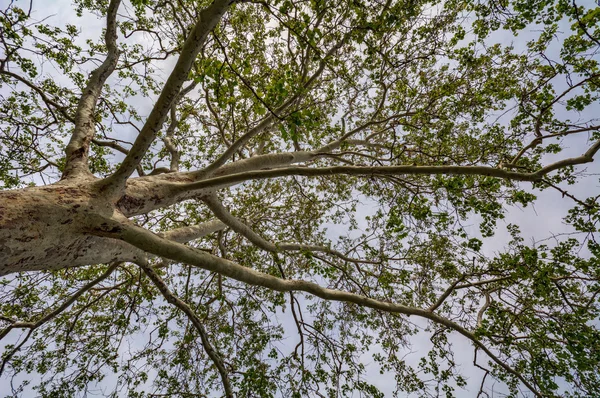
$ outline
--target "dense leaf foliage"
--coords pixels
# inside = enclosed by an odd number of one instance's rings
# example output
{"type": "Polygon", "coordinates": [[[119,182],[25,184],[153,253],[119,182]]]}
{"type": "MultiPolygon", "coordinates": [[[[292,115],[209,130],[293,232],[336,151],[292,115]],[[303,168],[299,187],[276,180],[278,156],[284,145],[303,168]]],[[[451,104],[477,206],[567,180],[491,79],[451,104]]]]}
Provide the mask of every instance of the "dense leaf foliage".
{"type": "MultiPolygon", "coordinates": [[[[165,238],[171,230],[218,221],[217,227],[185,244],[283,280],[300,280],[354,296],[325,296],[308,287],[282,291],[248,283],[153,252],[142,265],[128,261],[7,274],[0,281],[0,336],[4,345],[0,366],[5,395],[68,397],[90,394],[119,397],[198,396],[283,397],[383,396],[382,386],[401,396],[462,396],[464,387],[487,397],[498,380],[510,396],[600,397],[600,246],[597,240],[600,196],[576,197],[570,188],[591,181],[581,164],[590,163],[600,143],[600,56],[600,7],[563,0],[409,0],[268,0],[234,1],[203,43],[153,142],[137,166],[135,178],[166,183],[189,183],[189,194],[127,216],[137,224],[165,238]],[[539,195],[551,195],[564,211],[565,233],[533,243],[514,225],[501,222],[511,210],[534,205],[539,195]],[[196,193],[195,179],[235,175],[233,180],[217,181],[196,193]],[[412,340],[426,333],[427,346],[415,346],[417,360],[406,358],[412,340]],[[502,252],[489,246],[506,229],[512,238],[502,252]],[[381,386],[365,375],[381,371],[394,385],[381,386]],[[467,379],[464,368],[472,363],[481,379],[467,379]]],[[[67,174],[66,145],[80,126],[77,116],[95,69],[113,52],[105,35],[87,26],[90,20],[105,25],[110,6],[116,4],[116,69],[101,87],[90,125],[95,129],[86,164],[97,179],[110,178],[145,130],[177,58],[184,56],[193,28],[211,2],[191,0],[132,0],[128,2],[76,0],[69,24],[36,11],[37,3],[12,2],[0,14],[0,185],[4,190],[56,183],[67,174]]]]}

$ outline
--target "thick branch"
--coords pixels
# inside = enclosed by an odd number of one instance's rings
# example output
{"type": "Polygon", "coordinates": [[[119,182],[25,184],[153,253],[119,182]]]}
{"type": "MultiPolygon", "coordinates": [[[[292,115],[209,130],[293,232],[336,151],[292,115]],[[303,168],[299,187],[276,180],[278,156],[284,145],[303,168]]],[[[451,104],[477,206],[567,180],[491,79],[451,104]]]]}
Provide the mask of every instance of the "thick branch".
{"type": "Polygon", "coordinates": [[[218,188],[228,186],[246,181],[275,178],[289,176],[320,176],[343,175],[368,176],[397,175],[476,175],[489,176],[518,181],[538,181],[543,177],[537,173],[520,173],[487,166],[422,166],[402,165],[400,166],[337,166],[317,168],[301,167],[290,167],[267,170],[258,170],[233,174],[211,178],[187,184],[173,184],[172,190],[176,192],[192,191],[210,188],[218,188]]]}
{"type": "Polygon", "coordinates": [[[127,179],[133,173],[161,129],[170,111],[171,107],[178,97],[184,82],[187,78],[195,60],[207,37],[220,20],[231,4],[232,0],[215,0],[212,4],[201,12],[199,19],[188,36],[183,46],[181,54],[162,91],[133,146],[117,171],[107,179],[107,185],[117,192],[123,188],[127,179]]]}
{"type": "MultiPolygon", "coordinates": [[[[173,191],[173,187],[182,182],[190,183],[204,178],[201,172],[179,172],[156,175],[152,173],[146,177],[129,179],[127,183],[126,198],[131,198],[132,200],[122,202],[124,206],[120,206],[120,210],[128,217],[149,212],[155,209],[167,207],[182,200],[190,199],[198,196],[199,192],[173,191]]],[[[220,167],[214,176],[219,176],[254,170],[286,166],[295,163],[305,162],[314,158],[317,154],[305,151],[300,152],[278,153],[257,156],[230,163],[220,167]]]]}
{"type": "Polygon", "coordinates": [[[481,349],[495,362],[506,371],[518,379],[533,392],[538,396],[543,396],[521,374],[513,369],[496,355],[470,331],[452,321],[424,309],[415,308],[393,303],[380,301],[355,294],[322,287],[315,283],[299,280],[286,280],[247,268],[228,260],[217,257],[197,249],[164,239],[142,228],[125,221],[126,223],[103,219],[99,221],[98,225],[103,224],[101,229],[94,229],[89,232],[101,236],[117,238],[129,243],[149,253],[183,263],[193,265],[209,271],[217,273],[247,284],[264,287],[281,292],[302,291],[327,300],[347,302],[387,312],[419,316],[445,326],[465,336],[481,349]]]}
{"type": "Polygon", "coordinates": [[[143,205],[127,206],[121,206],[121,211],[128,216],[145,213],[154,209],[165,207],[184,200],[208,193],[213,190],[227,187],[247,181],[292,176],[328,176],[340,174],[362,176],[395,175],[433,175],[440,174],[463,175],[487,175],[501,178],[524,181],[538,181],[542,178],[530,173],[522,173],[484,166],[378,166],[339,166],[318,168],[298,167],[280,167],[296,162],[309,160],[318,154],[302,151],[300,152],[263,155],[239,161],[223,166],[213,178],[202,179],[201,172],[183,173],[171,173],[164,176],[136,178],[130,181],[127,193],[127,197],[144,199],[150,197],[157,198],[153,201],[143,200],[139,201],[143,205]],[[256,170],[260,168],[273,168],[268,170],[256,170]]]}
{"type": "Polygon", "coordinates": [[[367,176],[396,175],[476,175],[496,177],[509,180],[534,182],[541,181],[546,174],[558,169],[570,166],[588,163],[593,161],[593,157],[600,148],[600,141],[598,141],[584,154],[578,157],[565,159],[547,166],[533,173],[525,173],[509,171],[504,169],[487,166],[419,166],[411,165],[389,166],[337,166],[317,168],[301,167],[290,167],[267,170],[259,170],[239,173],[218,177],[211,178],[187,184],[179,184],[171,188],[176,192],[191,191],[209,188],[219,188],[250,180],[267,179],[288,176],[313,176],[344,175],[367,176]]]}
{"type": "Polygon", "coordinates": [[[540,178],[553,171],[570,166],[573,166],[592,162],[593,158],[600,148],[600,140],[598,140],[582,155],[578,157],[573,158],[569,158],[561,160],[542,168],[533,175],[540,178]]]}
{"type": "MultiPolygon", "coordinates": [[[[295,152],[288,152],[264,154],[236,161],[220,167],[214,174],[214,176],[230,175],[231,174],[255,170],[277,168],[294,164],[307,162],[315,158],[318,154],[317,152],[309,151],[297,151],[295,152]]],[[[198,176],[198,174],[194,173],[194,177],[198,176]]]]}
{"type": "Polygon", "coordinates": [[[127,194],[130,198],[141,198],[154,197],[153,201],[144,200],[142,206],[122,207],[122,212],[128,216],[140,214],[208,193],[215,190],[252,180],[276,178],[288,176],[324,176],[339,175],[372,176],[429,175],[473,175],[490,176],[509,180],[537,182],[542,181],[545,175],[559,168],[592,162],[595,154],[600,148],[600,140],[580,157],[565,159],[545,167],[535,172],[516,172],[501,168],[485,166],[453,166],[449,165],[431,166],[402,165],[396,166],[338,166],[314,168],[296,166],[284,167],[288,165],[307,161],[326,154],[316,151],[303,151],[262,155],[242,160],[222,166],[210,178],[206,178],[203,171],[167,174],[163,176],[139,178],[130,181],[127,194]]]}
{"type": "Polygon", "coordinates": [[[213,220],[197,225],[178,228],[164,233],[161,235],[166,239],[181,243],[185,243],[224,229],[227,226],[222,222],[218,220],[213,220]]]}
{"type": "Polygon", "coordinates": [[[108,52],[105,60],[98,68],[93,71],[80,99],[74,118],[75,126],[74,131],[66,148],[66,163],[62,178],[67,178],[74,175],[85,174],[89,174],[88,159],[88,153],[89,145],[95,133],[95,108],[105,82],[114,70],[118,62],[119,54],[116,42],[117,36],[117,25],[116,21],[117,11],[120,4],[120,0],[111,0],[107,12],[107,25],[105,35],[105,42],[108,52]]]}

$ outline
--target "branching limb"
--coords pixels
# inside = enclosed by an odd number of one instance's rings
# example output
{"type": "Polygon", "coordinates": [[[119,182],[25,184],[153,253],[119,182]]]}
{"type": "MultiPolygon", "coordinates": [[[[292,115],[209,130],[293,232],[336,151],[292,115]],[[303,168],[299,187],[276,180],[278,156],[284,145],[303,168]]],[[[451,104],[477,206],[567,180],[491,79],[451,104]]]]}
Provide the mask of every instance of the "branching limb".
{"type": "Polygon", "coordinates": [[[325,246],[300,244],[296,243],[273,243],[265,239],[252,230],[251,228],[232,215],[222,204],[214,194],[202,197],[202,199],[217,218],[225,225],[245,237],[256,246],[266,251],[274,253],[286,251],[300,251],[323,252],[337,257],[345,261],[356,263],[378,264],[381,262],[370,261],[351,258],[335,250],[325,246]]]}
{"type": "Polygon", "coordinates": [[[463,280],[464,280],[464,277],[460,277],[462,278],[457,279],[453,284],[449,286],[433,305],[428,308],[428,312],[429,311],[433,312],[434,311],[442,305],[446,298],[448,298],[452,292],[456,289],[457,285],[463,280]]]}
{"type": "Polygon", "coordinates": [[[221,356],[212,345],[206,330],[200,319],[190,306],[170,291],[167,285],[151,266],[147,262],[139,261],[138,264],[162,294],[166,301],[172,304],[183,312],[193,324],[199,335],[204,349],[206,353],[215,365],[220,375],[225,392],[225,396],[229,398],[233,398],[234,396],[227,370],[225,368],[221,356]]]}
{"type": "Polygon", "coordinates": [[[104,61],[98,68],[93,71],[80,99],[74,118],[75,126],[74,131],[66,148],[66,163],[62,178],[68,178],[75,175],[89,174],[88,161],[88,149],[95,132],[95,111],[97,102],[105,82],[114,70],[118,62],[119,54],[116,41],[117,39],[117,11],[120,4],[120,0],[111,0],[108,7],[107,14],[107,25],[105,35],[105,41],[108,51],[107,55],[104,61]]]}
{"type": "Polygon", "coordinates": [[[214,190],[232,186],[246,181],[293,176],[325,176],[342,175],[365,176],[435,175],[472,175],[489,176],[508,180],[538,182],[542,181],[545,175],[555,170],[565,167],[584,164],[592,162],[595,154],[600,148],[600,140],[581,156],[562,160],[547,166],[535,172],[515,172],[502,167],[437,165],[433,166],[402,165],[396,166],[351,166],[311,167],[295,166],[285,167],[286,165],[308,161],[324,154],[313,151],[306,151],[260,155],[222,166],[212,177],[205,178],[202,171],[187,173],[171,173],[153,180],[135,179],[131,181],[128,194],[133,197],[144,195],[144,197],[152,196],[158,198],[151,205],[147,200],[144,207],[122,210],[129,216],[170,205],[177,202],[206,194],[214,190]],[[150,185],[152,192],[147,192],[150,185]]]}
{"type": "Polygon", "coordinates": [[[241,148],[251,139],[257,135],[265,131],[272,123],[281,118],[283,113],[291,106],[303,97],[315,84],[325,69],[327,63],[327,59],[333,55],[346,43],[350,36],[349,34],[346,34],[343,39],[330,49],[321,61],[318,68],[304,84],[301,90],[296,94],[290,98],[277,108],[271,111],[269,115],[264,118],[259,124],[247,132],[231,144],[229,148],[216,160],[211,164],[201,171],[203,175],[210,175],[223,165],[241,148]]]}
{"type": "Polygon", "coordinates": [[[599,74],[594,74],[586,78],[575,84],[571,84],[568,88],[559,95],[558,95],[551,101],[543,106],[540,110],[538,116],[534,119],[536,120],[534,128],[535,130],[534,132],[537,137],[542,137],[541,128],[543,115],[547,112],[558,102],[568,94],[569,92],[590,82],[597,84],[595,80],[600,76],[599,74]]]}
{"type": "Polygon", "coordinates": [[[411,165],[389,166],[337,166],[317,168],[301,167],[287,167],[268,170],[259,170],[237,173],[219,177],[215,177],[187,184],[175,184],[172,188],[174,193],[211,188],[219,188],[250,180],[256,180],[290,176],[318,176],[343,175],[368,176],[395,175],[475,175],[488,176],[517,181],[526,181],[535,182],[539,181],[546,175],[551,172],[565,167],[589,163],[593,161],[593,157],[600,148],[600,141],[598,141],[584,154],[578,157],[564,159],[547,166],[533,173],[515,172],[499,168],[487,166],[454,166],[450,165],[434,166],[415,166],[411,165]]]}
{"type": "MultiPolygon", "coordinates": [[[[204,179],[200,171],[188,172],[167,173],[154,176],[155,172],[143,178],[136,178],[128,180],[126,193],[127,197],[144,199],[138,202],[144,205],[140,207],[121,207],[121,211],[127,216],[142,214],[152,210],[165,207],[183,200],[194,198],[207,192],[182,190],[178,188],[182,182],[189,183],[204,179]],[[156,200],[150,201],[145,199],[152,196],[156,200]]],[[[228,175],[257,169],[276,168],[296,163],[307,162],[315,158],[317,154],[306,151],[278,153],[256,156],[224,165],[215,172],[215,176],[228,175]]]]}
{"type": "Polygon", "coordinates": [[[136,168],[150,147],[164,123],[170,111],[173,104],[177,99],[184,83],[187,78],[197,56],[205,42],[207,36],[213,30],[232,3],[232,0],[215,0],[211,5],[201,11],[199,19],[188,36],[183,46],[180,57],[163,88],[160,95],[146,121],[132,148],[116,172],[106,180],[106,185],[115,195],[122,190],[126,181],[136,168]]]}
{"type": "Polygon", "coordinates": [[[171,181],[192,180],[196,181],[206,179],[208,176],[215,177],[265,169],[281,168],[285,166],[289,166],[294,164],[305,163],[320,157],[333,156],[334,154],[329,152],[336,149],[343,143],[360,146],[371,147],[379,149],[389,149],[384,145],[370,142],[369,141],[384,131],[379,130],[371,134],[363,140],[353,140],[348,138],[354,135],[369,128],[389,122],[401,117],[410,116],[410,113],[405,113],[386,118],[382,120],[370,121],[358,126],[338,139],[318,149],[310,151],[301,151],[285,152],[265,154],[256,154],[252,157],[225,164],[210,173],[205,172],[208,169],[182,173],[172,173],[171,175],[163,177],[165,182],[171,181]]]}
{"type": "Polygon", "coordinates": [[[300,152],[263,155],[246,159],[223,166],[214,177],[203,179],[199,172],[185,173],[173,173],[147,180],[146,177],[132,180],[128,187],[128,195],[132,197],[157,197],[153,202],[145,201],[142,207],[123,208],[122,210],[127,216],[136,215],[167,206],[180,201],[206,194],[214,190],[232,186],[246,181],[275,178],[289,176],[326,176],[341,175],[374,176],[421,175],[483,175],[519,181],[539,181],[542,177],[533,173],[515,172],[499,168],[484,166],[414,166],[410,165],[394,166],[356,166],[308,167],[296,166],[284,167],[278,166],[312,159],[318,155],[311,152],[300,152]],[[265,171],[258,168],[271,168],[265,171]]]}
{"type": "Polygon", "coordinates": [[[322,176],[343,175],[366,176],[399,175],[476,175],[489,176],[511,180],[522,181],[539,181],[542,176],[537,173],[520,173],[487,166],[422,166],[402,165],[400,166],[337,166],[314,168],[294,166],[267,170],[257,170],[210,178],[190,183],[173,184],[171,188],[173,194],[210,188],[216,189],[229,186],[246,181],[275,178],[289,176],[322,176]]]}
{"type": "Polygon", "coordinates": [[[521,149],[518,153],[512,160],[510,164],[504,165],[510,167],[515,167],[517,162],[528,150],[533,148],[540,144],[544,139],[554,138],[567,136],[569,135],[592,131],[600,129],[600,126],[591,126],[589,127],[583,128],[566,131],[557,133],[549,134],[537,137],[533,140],[526,146],[521,149]]]}
{"type": "Polygon", "coordinates": [[[528,380],[497,356],[481,341],[471,332],[455,322],[426,310],[378,300],[347,292],[322,287],[316,283],[300,280],[286,280],[248,268],[228,260],[217,257],[203,251],[174,242],[163,238],[131,223],[127,220],[120,222],[103,218],[98,220],[98,227],[90,230],[88,233],[122,240],[149,253],[175,261],[196,266],[203,269],[223,275],[244,283],[256,286],[260,286],[280,292],[301,291],[311,294],[326,300],[346,302],[382,311],[422,317],[449,328],[459,333],[469,339],[503,369],[518,379],[537,396],[542,396],[528,380]]]}
{"type": "Polygon", "coordinates": [[[598,140],[582,155],[578,157],[564,159],[544,167],[533,174],[539,178],[544,176],[548,174],[553,171],[570,166],[573,166],[592,162],[594,160],[593,158],[600,148],[600,140],[598,140]]]}

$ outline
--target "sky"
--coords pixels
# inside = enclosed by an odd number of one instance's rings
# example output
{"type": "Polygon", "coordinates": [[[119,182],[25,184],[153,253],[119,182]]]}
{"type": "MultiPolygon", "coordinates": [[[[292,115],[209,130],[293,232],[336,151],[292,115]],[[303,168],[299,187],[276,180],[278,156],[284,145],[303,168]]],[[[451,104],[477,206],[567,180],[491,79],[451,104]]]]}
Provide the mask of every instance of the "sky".
{"type": "MultiPolygon", "coordinates": [[[[539,194],[539,198],[534,205],[523,208],[515,206],[511,207],[505,220],[499,221],[499,229],[494,237],[484,239],[484,253],[491,256],[500,251],[507,245],[509,237],[505,227],[509,224],[517,224],[526,240],[535,241],[547,238],[552,235],[569,231],[562,220],[571,204],[563,199],[557,191],[547,190],[539,194]]],[[[50,24],[62,25],[68,23],[82,27],[82,39],[97,37],[104,25],[104,21],[90,15],[79,18],[74,13],[70,0],[34,0],[34,17],[41,19],[47,17],[50,24]]],[[[465,374],[469,381],[467,392],[458,395],[466,398],[475,397],[481,380],[482,372],[472,366],[472,345],[464,338],[454,333],[451,338],[457,353],[457,357],[465,374]]],[[[392,396],[394,385],[392,376],[388,374],[380,374],[378,368],[369,355],[363,355],[364,363],[374,364],[367,367],[366,379],[376,385],[388,396],[392,396]]],[[[597,176],[590,176],[582,183],[569,187],[569,191],[579,198],[586,198],[600,193],[600,187],[597,176]]],[[[421,355],[428,350],[430,344],[428,333],[421,333],[413,338],[412,355],[406,350],[410,362],[417,363],[421,355]]],[[[590,144],[585,136],[579,136],[574,139],[569,138],[569,146],[565,152],[561,153],[559,157],[576,156],[584,152],[590,144]]],[[[340,235],[346,232],[345,226],[329,226],[331,237],[340,235]]],[[[515,39],[509,34],[498,34],[493,38],[505,44],[515,39]]],[[[600,173],[600,161],[585,167],[588,173],[600,173]]],[[[499,382],[492,386],[497,397],[507,390],[499,382]]],[[[9,380],[0,379],[0,392],[9,391],[9,380]]],[[[291,336],[290,341],[295,337],[295,327],[289,318],[286,322],[290,324],[288,330],[291,336]]],[[[149,111],[150,102],[140,103],[140,110],[143,115],[149,111]]],[[[363,217],[374,210],[367,202],[362,213],[363,217]]],[[[122,139],[133,141],[134,137],[129,130],[122,139]]],[[[47,72],[60,80],[60,73],[47,70],[47,72]]],[[[0,0],[0,7],[4,6],[8,0],[0,0]]],[[[526,39],[527,33],[520,38],[522,44],[526,39]]],[[[14,333],[11,338],[16,338],[18,334],[14,333]]],[[[590,118],[595,115],[581,115],[590,118]]],[[[11,343],[10,339],[3,344],[11,343]]],[[[548,161],[553,160],[549,156],[548,161]]],[[[166,65],[166,70],[170,67],[166,65]]]]}

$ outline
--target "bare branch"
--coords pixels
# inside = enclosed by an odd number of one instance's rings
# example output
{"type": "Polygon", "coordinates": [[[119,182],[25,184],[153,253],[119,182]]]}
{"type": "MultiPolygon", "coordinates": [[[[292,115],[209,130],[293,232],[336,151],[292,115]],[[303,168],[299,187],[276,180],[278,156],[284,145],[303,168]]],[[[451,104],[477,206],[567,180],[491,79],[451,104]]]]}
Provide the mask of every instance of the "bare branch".
{"type": "Polygon", "coordinates": [[[461,284],[455,287],[457,290],[466,288],[480,286],[492,283],[499,282],[507,280],[511,278],[511,276],[503,276],[505,277],[501,277],[484,280],[472,282],[468,282],[463,284],[461,284]]]}
{"type": "Polygon", "coordinates": [[[433,305],[428,308],[428,312],[429,311],[433,312],[434,311],[442,305],[446,298],[450,296],[450,295],[456,288],[459,282],[460,283],[463,279],[464,281],[464,277],[460,277],[462,278],[457,279],[453,284],[449,286],[433,305]]]}
{"type": "Polygon", "coordinates": [[[550,138],[563,137],[569,135],[585,132],[596,130],[600,129],[600,126],[590,126],[590,127],[555,133],[537,137],[531,142],[526,146],[522,148],[519,152],[513,159],[510,164],[504,166],[512,166],[516,165],[517,161],[530,149],[535,147],[540,144],[542,140],[550,138]]]}
{"type": "Polygon", "coordinates": [[[488,292],[486,290],[485,295],[485,302],[481,309],[478,311],[477,318],[477,327],[481,327],[483,321],[483,317],[485,312],[489,307],[491,303],[490,296],[488,292]]]}
{"type": "Polygon", "coordinates": [[[591,82],[595,83],[594,80],[600,76],[600,74],[594,74],[589,76],[576,84],[571,85],[564,91],[547,104],[541,107],[539,114],[536,118],[535,127],[535,135],[538,137],[543,137],[540,131],[542,122],[542,117],[546,112],[552,108],[552,106],[558,102],[570,92],[575,89],[591,81],[591,82]]]}
{"type": "MultiPolygon", "coordinates": [[[[209,192],[212,190],[227,187],[247,181],[292,176],[326,176],[339,175],[372,176],[429,175],[473,175],[488,176],[517,181],[541,182],[546,174],[560,168],[592,162],[593,157],[600,147],[600,140],[581,156],[562,160],[534,172],[514,172],[501,167],[479,166],[454,166],[450,165],[428,166],[407,165],[391,166],[337,166],[314,168],[297,166],[281,167],[291,164],[304,162],[327,154],[316,151],[306,151],[260,155],[225,165],[215,172],[213,177],[206,178],[203,170],[185,173],[171,173],[160,179],[152,180],[152,195],[162,199],[140,208],[125,209],[125,214],[132,215],[162,207],[209,192]]],[[[128,187],[128,195],[134,197],[138,195],[149,196],[148,185],[144,179],[133,179],[128,187]],[[138,180],[140,192],[136,192],[138,180]]]]}
{"type": "Polygon", "coordinates": [[[523,173],[510,171],[500,168],[485,166],[454,166],[450,165],[434,166],[401,165],[397,166],[337,166],[317,168],[299,167],[278,168],[270,170],[259,170],[237,173],[224,176],[210,178],[203,180],[185,184],[173,184],[172,189],[175,192],[193,191],[208,188],[216,188],[230,186],[240,182],[289,176],[315,176],[344,175],[367,176],[398,175],[476,175],[496,177],[509,180],[537,182],[542,180],[543,176],[555,170],[569,166],[583,164],[592,162],[595,154],[600,148],[600,141],[598,141],[582,156],[562,160],[547,166],[533,173],[523,173]]]}
{"type": "Polygon", "coordinates": [[[593,209],[595,206],[595,202],[594,205],[587,203],[579,199],[565,190],[545,179],[544,178],[543,182],[554,189],[561,193],[563,197],[568,197],[574,201],[587,209],[593,209]]]}
{"type": "Polygon", "coordinates": [[[578,165],[592,162],[595,155],[600,148],[600,140],[598,140],[582,155],[578,157],[564,159],[544,167],[535,173],[533,174],[538,178],[543,176],[551,172],[565,167],[578,165]]]}
{"type": "Polygon", "coordinates": [[[127,154],[129,153],[129,150],[115,142],[116,141],[104,140],[92,139],[92,143],[99,146],[104,147],[108,147],[116,150],[126,155],[127,154]]]}

